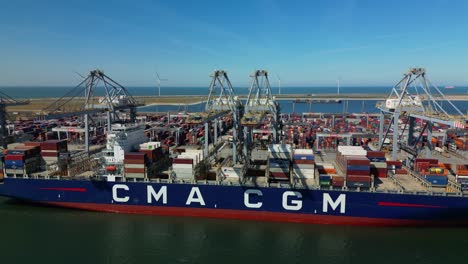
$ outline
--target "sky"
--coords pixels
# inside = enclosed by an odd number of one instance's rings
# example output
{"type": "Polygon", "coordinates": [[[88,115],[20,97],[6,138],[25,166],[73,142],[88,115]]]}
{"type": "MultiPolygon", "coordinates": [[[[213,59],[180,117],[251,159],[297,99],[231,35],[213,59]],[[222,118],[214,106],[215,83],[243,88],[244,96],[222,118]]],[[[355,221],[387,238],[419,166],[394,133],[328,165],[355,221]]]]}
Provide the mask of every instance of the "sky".
{"type": "Polygon", "coordinates": [[[151,86],[156,84],[156,70],[164,79],[162,86],[209,86],[211,72],[217,69],[226,70],[234,86],[248,86],[250,73],[257,69],[269,70],[271,83],[276,83],[279,77],[283,86],[335,86],[338,78],[342,86],[394,85],[410,67],[425,67],[432,82],[444,85],[468,85],[468,0],[398,0],[386,1],[364,0],[316,0],[312,1],[256,0],[216,1],[207,0],[129,1],[125,0],[105,1],[0,0],[0,86],[72,86],[79,83],[80,78],[75,72],[84,74],[97,67],[124,86],[151,86]]]}

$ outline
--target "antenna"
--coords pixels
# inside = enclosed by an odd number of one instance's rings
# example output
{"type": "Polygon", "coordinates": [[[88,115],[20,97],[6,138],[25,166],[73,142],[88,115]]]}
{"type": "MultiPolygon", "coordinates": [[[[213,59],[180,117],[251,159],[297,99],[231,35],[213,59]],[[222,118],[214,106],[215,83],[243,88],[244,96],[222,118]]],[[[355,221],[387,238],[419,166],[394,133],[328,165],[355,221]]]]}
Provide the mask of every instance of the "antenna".
{"type": "Polygon", "coordinates": [[[168,79],[161,79],[157,71],[156,73],[158,85],[158,95],[160,98],[161,94],[161,81],[168,81],[168,79]]]}
{"type": "Polygon", "coordinates": [[[278,79],[278,94],[281,95],[281,80],[278,74],[276,74],[276,75],[278,79]]]}

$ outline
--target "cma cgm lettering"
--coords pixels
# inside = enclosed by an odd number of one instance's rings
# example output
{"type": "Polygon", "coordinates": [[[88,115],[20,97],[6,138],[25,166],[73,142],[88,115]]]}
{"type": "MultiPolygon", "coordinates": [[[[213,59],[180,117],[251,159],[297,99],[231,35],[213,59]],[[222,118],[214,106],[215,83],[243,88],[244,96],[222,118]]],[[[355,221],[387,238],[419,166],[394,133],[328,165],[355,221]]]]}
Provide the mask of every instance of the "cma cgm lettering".
{"type": "MultiPolygon", "coordinates": [[[[336,211],[342,214],[346,214],[346,194],[339,194],[334,200],[329,193],[324,192],[322,196],[322,207],[320,208],[322,213],[334,212],[336,211]]],[[[303,208],[304,201],[301,192],[295,191],[284,191],[281,195],[281,206],[285,211],[300,212],[303,208]]],[[[151,185],[146,185],[146,204],[151,205],[170,205],[168,198],[168,188],[164,185],[156,189],[151,185]]],[[[238,198],[243,200],[244,209],[262,209],[263,205],[263,192],[258,189],[248,189],[243,192],[243,197],[237,197],[238,198]]],[[[115,184],[112,188],[112,202],[125,204],[131,202],[131,190],[129,186],[125,184],[115,184]]],[[[199,187],[192,187],[187,194],[185,202],[185,206],[189,207],[195,205],[201,207],[207,207],[206,202],[203,194],[199,187]]],[[[317,213],[316,209],[315,212],[308,212],[311,213],[317,213]]],[[[217,206],[215,203],[214,205],[215,209],[217,206]]],[[[237,199],[234,196],[232,199],[237,199]]]]}

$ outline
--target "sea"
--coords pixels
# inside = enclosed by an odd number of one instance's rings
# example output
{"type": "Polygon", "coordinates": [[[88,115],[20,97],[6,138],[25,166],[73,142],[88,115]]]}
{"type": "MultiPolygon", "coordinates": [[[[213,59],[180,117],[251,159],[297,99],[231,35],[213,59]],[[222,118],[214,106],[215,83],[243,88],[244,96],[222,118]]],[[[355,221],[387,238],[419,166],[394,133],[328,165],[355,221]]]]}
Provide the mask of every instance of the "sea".
{"type": "Polygon", "coordinates": [[[0,263],[44,263],[48,264],[118,263],[190,263],[209,264],[270,263],[383,264],[412,264],[467,263],[468,228],[394,228],[318,225],[210,219],[203,218],[150,216],[89,212],[66,209],[35,206],[0,197],[0,263]]]}
{"type": "MultiPolygon", "coordinates": [[[[271,263],[390,264],[468,263],[468,228],[408,228],[392,228],[320,225],[193,218],[134,215],[90,212],[67,209],[36,206],[6,198],[0,198],[0,263],[44,263],[48,264],[59,263],[69,264],[80,263],[191,263],[210,264],[271,263]]],[[[58,97],[70,87],[3,87],[0,91],[18,98],[58,97]]],[[[206,95],[208,88],[171,87],[161,89],[162,95],[206,95]]],[[[282,89],[282,94],[314,94],[335,92],[336,88],[319,88],[291,87],[282,89]]],[[[390,88],[378,87],[342,87],[340,93],[389,93],[390,88]]],[[[343,104],[324,104],[322,108],[314,103],[313,110],[322,112],[343,110],[343,104]]],[[[154,95],[154,87],[127,88],[133,95],[154,95]]],[[[362,102],[349,101],[348,112],[363,110],[362,102]]],[[[466,94],[467,88],[447,89],[446,94],[466,94]]],[[[372,111],[371,101],[365,101],[363,111],[372,111]]],[[[460,110],[467,112],[468,101],[460,102],[460,110]]]]}
{"type": "MultiPolygon", "coordinates": [[[[355,100],[343,101],[340,103],[295,103],[291,100],[279,100],[282,113],[324,112],[343,113],[343,112],[354,113],[376,113],[379,111],[376,107],[377,100],[355,100]]],[[[58,86],[54,87],[28,87],[0,87],[0,91],[14,98],[29,99],[36,98],[51,97],[55,98],[64,95],[75,87],[58,86]]],[[[205,107],[204,103],[197,104],[162,105],[141,107],[139,111],[152,112],[184,111],[193,112],[197,112],[204,111],[205,107]]],[[[281,94],[292,94],[309,95],[312,99],[314,95],[338,93],[337,87],[281,87],[281,94]]],[[[161,96],[181,95],[190,96],[194,95],[199,96],[207,96],[209,91],[207,87],[161,87],[161,96]]],[[[392,87],[378,86],[350,86],[348,87],[340,87],[339,94],[390,94],[392,87]]],[[[468,114],[468,86],[458,86],[450,89],[438,88],[446,95],[466,95],[466,100],[452,102],[459,111],[465,114],[468,114]]],[[[132,95],[139,96],[156,96],[159,92],[157,87],[127,87],[128,92],[132,95]]],[[[446,111],[450,114],[458,114],[458,111],[447,102],[439,102],[446,111]]],[[[247,95],[249,91],[249,87],[237,87],[233,89],[237,95],[247,95]]],[[[95,96],[103,96],[105,93],[103,87],[99,87],[95,91],[95,96]]],[[[280,94],[279,87],[272,87],[271,90],[273,95],[280,94]]],[[[437,91],[432,88],[433,92],[437,91]]]]}

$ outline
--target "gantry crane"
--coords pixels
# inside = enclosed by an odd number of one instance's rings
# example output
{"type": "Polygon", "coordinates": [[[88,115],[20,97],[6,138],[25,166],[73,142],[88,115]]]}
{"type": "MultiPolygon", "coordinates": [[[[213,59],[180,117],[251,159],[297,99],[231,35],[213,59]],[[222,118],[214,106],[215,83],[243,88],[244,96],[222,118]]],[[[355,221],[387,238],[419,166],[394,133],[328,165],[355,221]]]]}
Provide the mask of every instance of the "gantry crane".
{"type": "Polygon", "coordinates": [[[278,134],[280,115],[280,109],[279,105],[272,94],[270,84],[268,78],[268,72],[265,70],[256,70],[250,75],[251,79],[251,84],[247,100],[245,104],[245,114],[241,120],[241,124],[243,128],[244,140],[244,159],[247,163],[252,149],[253,140],[252,129],[260,125],[262,125],[264,117],[268,114],[273,116],[272,125],[273,142],[276,143],[279,141],[278,134]]]}
{"type": "Polygon", "coordinates": [[[427,146],[429,149],[426,156],[430,157],[432,148],[432,128],[434,123],[443,124],[447,125],[454,129],[464,129],[467,123],[467,116],[462,113],[441,91],[437,86],[433,85],[427,77],[425,68],[411,68],[397,84],[393,88],[385,103],[378,103],[376,107],[380,109],[379,148],[381,150],[389,133],[393,128],[392,157],[396,161],[399,148],[411,154],[414,159],[419,153],[417,146],[422,137],[423,133],[427,130],[427,146]],[[424,120],[425,124],[418,138],[413,137],[416,119],[424,120]],[[401,131],[399,127],[399,119],[405,115],[408,121],[401,131]],[[389,125],[384,133],[384,120],[385,116],[391,116],[391,120],[389,125]],[[407,126],[408,128],[408,136],[405,142],[402,138],[407,126]],[[448,108],[444,108],[442,102],[446,102],[446,106],[450,107],[455,116],[449,113],[448,108]]]}
{"type": "Polygon", "coordinates": [[[63,96],[42,110],[47,119],[60,118],[71,116],[83,116],[85,128],[85,151],[89,153],[89,119],[92,119],[91,115],[99,113],[107,113],[107,130],[110,131],[112,123],[114,120],[120,121],[119,111],[125,110],[129,110],[130,122],[134,122],[136,117],[136,108],[144,104],[139,102],[131,96],[127,89],[109,77],[100,69],[90,71],[89,75],[85,78],[75,87],[63,96]],[[104,89],[104,97],[99,98],[95,95],[95,91],[101,87],[104,89]]]}
{"type": "MultiPolygon", "coordinates": [[[[217,70],[211,75],[212,79],[209,89],[209,93],[205,108],[206,113],[217,113],[231,112],[233,116],[233,136],[232,140],[233,158],[233,163],[236,165],[238,158],[237,146],[241,143],[240,134],[240,122],[243,112],[242,105],[235,93],[226,71],[221,70],[217,70]]],[[[217,143],[218,133],[218,117],[213,118],[214,134],[214,143],[217,143]]],[[[207,153],[208,142],[206,136],[205,143],[205,150],[207,153]]],[[[205,124],[205,133],[209,133],[207,127],[205,124]]]]}
{"type": "Polygon", "coordinates": [[[0,91],[0,139],[2,147],[5,149],[7,148],[8,140],[7,141],[8,136],[7,121],[7,112],[6,107],[11,106],[26,105],[30,103],[30,101],[28,100],[17,100],[11,97],[3,92],[0,91]]]}

